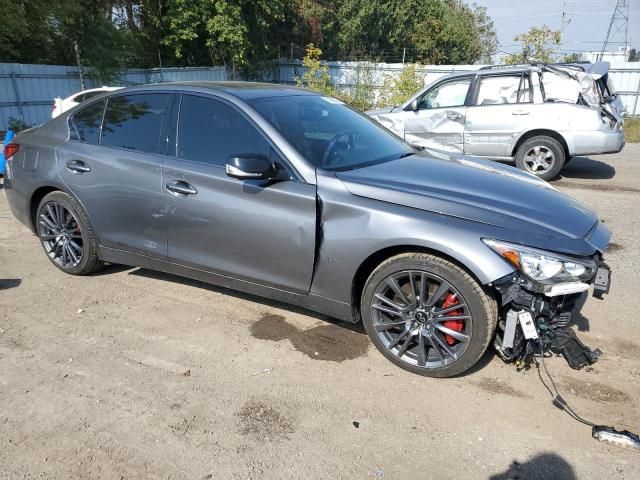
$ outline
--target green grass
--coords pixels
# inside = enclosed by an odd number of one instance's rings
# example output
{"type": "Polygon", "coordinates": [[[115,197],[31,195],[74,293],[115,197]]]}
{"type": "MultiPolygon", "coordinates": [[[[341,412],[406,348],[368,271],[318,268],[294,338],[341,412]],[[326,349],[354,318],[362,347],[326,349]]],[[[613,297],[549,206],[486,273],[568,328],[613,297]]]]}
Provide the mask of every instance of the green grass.
{"type": "Polygon", "coordinates": [[[633,117],[625,117],[624,122],[625,139],[627,143],[640,143],[640,117],[637,116],[633,117]]]}

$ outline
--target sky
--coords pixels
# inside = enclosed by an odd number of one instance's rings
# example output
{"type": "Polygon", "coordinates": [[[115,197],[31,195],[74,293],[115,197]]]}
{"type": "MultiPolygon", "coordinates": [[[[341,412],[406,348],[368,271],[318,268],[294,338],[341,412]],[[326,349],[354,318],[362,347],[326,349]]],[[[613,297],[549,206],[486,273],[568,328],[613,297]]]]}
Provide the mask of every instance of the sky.
{"type": "MultiPolygon", "coordinates": [[[[497,50],[510,53],[521,49],[513,39],[515,35],[526,32],[533,26],[547,25],[554,30],[560,30],[562,25],[562,12],[565,11],[565,25],[560,53],[567,53],[600,50],[604,41],[611,18],[616,4],[616,0],[467,0],[469,4],[474,3],[486,7],[494,22],[500,46],[497,50]]],[[[640,0],[629,0],[629,13],[628,34],[630,46],[640,49],[640,0]]],[[[606,50],[615,50],[623,44],[619,42],[606,50]]],[[[623,34],[614,40],[623,42],[623,34]]]]}

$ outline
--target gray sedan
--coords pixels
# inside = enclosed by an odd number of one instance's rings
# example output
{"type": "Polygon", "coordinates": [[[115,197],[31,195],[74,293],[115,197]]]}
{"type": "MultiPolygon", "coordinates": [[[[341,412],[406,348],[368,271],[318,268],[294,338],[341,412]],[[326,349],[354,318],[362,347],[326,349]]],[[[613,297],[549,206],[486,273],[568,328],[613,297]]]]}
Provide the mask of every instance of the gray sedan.
{"type": "Polygon", "coordinates": [[[91,99],[42,126],[17,135],[8,163],[5,190],[13,214],[39,237],[45,253],[56,267],[72,275],[91,274],[107,262],[160,270],[302,306],[349,322],[362,322],[374,345],[393,363],[418,374],[441,377],[459,374],[475,364],[492,341],[505,359],[519,358],[531,338],[506,334],[504,320],[510,315],[530,315],[539,331],[558,327],[577,299],[595,281],[599,296],[608,289],[608,271],[601,258],[611,235],[592,210],[530,174],[502,165],[440,152],[415,149],[381,126],[335,99],[292,88],[271,85],[229,82],[152,85],[122,90],[91,99]]]}

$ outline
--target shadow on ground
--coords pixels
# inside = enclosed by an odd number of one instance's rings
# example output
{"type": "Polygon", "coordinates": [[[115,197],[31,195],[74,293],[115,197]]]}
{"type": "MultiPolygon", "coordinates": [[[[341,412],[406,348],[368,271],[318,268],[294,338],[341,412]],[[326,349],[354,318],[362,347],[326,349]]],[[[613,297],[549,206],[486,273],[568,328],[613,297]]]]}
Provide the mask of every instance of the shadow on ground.
{"type": "MultiPolygon", "coordinates": [[[[276,308],[304,315],[336,325],[358,334],[367,335],[361,323],[355,324],[344,322],[322,314],[304,308],[251,294],[234,290],[171,274],[139,268],[129,271],[129,275],[134,275],[157,280],[165,281],[207,290],[227,295],[243,300],[263,305],[266,307],[276,308]]],[[[131,268],[126,266],[124,269],[131,268]]]]}
{"type": "Polygon", "coordinates": [[[583,332],[587,332],[590,330],[590,326],[589,319],[582,314],[581,311],[587,301],[589,297],[589,292],[587,291],[582,293],[578,298],[572,311],[571,321],[571,325],[575,325],[579,331],[583,332]]]}
{"type": "MultiPolygon", "coordinates": [[[[259,339],[275,341],[287,338],[300,351],[315,359],[335,361],[339,362],[364,355],[369,350],[370,342],[361,322],[355,324],[343,321],[297,306],[243,292],[237,291],[176,275],[142,268],[111,264],[107,264],[105,267],[91,275],[96,276],[113,274],[128,271],[128,274],[165,282],[169,282],[219,293],[272,308],[280,309],[307,316],[328,323],[308,330],[299,330],[286,322],[284,317],[268,312],[263,313],[252,329],[252,336],[259,339]],[[271,338],[274,334],[279,338],[271,338]]],[[[485,368],[495,358],[495,351],[489,348],[475,365],[457,377],[471,375],[485,368]]],[[[12,282],[21,280],[6,280],[3,282],[12,282]]],[[[3,283],[0,279],[0,288],[3,288],[3,283]]]]}
{"type": "Polygon", "coordinates": [[[3,290],[17,287],[21,284],[21,280],[19,279],[0,279],[0,290],[3,290]]]}
{"type": "Polygon", "coordinates": [[[534,457],[525,463],[520,463],[516,461],[512,462],[508,470],[504,472],[490,477],[490,480],[545,480],[549,479],[562,480],[578,480],[572,466],[568,462],[558,455],[553,453],[544,453],[534,457]]]}
{"type": "MultiPolygon", "coordinates": [[[[328,324],[305,330],[300,330],[286,322],[284,317],[265,311],[251,328],[251,335],[256,339],[275,341],[288,339],[296,349],[314,359],[334,361],[339,362],[364,355],[369,350],[370,342],[361,322],[354,324],[338,320],[328,316],[293,305],[242,292],[171,274],[139,268],[134,268],[128,274],[161,281],[170,282],[219,293],[273,308],[284,310],[314,318],[325,322],[328,324]]],[[[471,368],[457,377],[462,377],[473,374],[486,367],[495,357],[494,349],[488,349],[478,362],[471,368]]],[[[119,268],[116,266],[110,266],[106,269],[113,268],[119,268]]],[[[123,271],[130,267],[122,267],[123,271]]]]}
{"type": "Polygon", "coordinates": [[[591,179],[595,180],[606,179],[610,179],[614,177],[616,172],[615,168],[609,164],[599,160],[595,160],[585,157],[574,157],[563,169],[557,180],[566,179],[591,179]]]}

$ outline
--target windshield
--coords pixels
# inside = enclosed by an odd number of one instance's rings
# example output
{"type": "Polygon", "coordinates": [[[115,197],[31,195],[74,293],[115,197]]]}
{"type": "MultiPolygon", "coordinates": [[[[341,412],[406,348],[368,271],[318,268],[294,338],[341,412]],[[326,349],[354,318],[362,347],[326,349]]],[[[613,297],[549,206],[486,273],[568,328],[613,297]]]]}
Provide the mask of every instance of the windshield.
{"type": "Polygon", "coordinates": [[[410,147],[393,134],[366,117],[334,98],[308,95],[263,98],[250,100],[249,104],[286,138],[297,151],[317,167],[334,171],[353,169],[410,155],[415,153],[410,147]]]}

